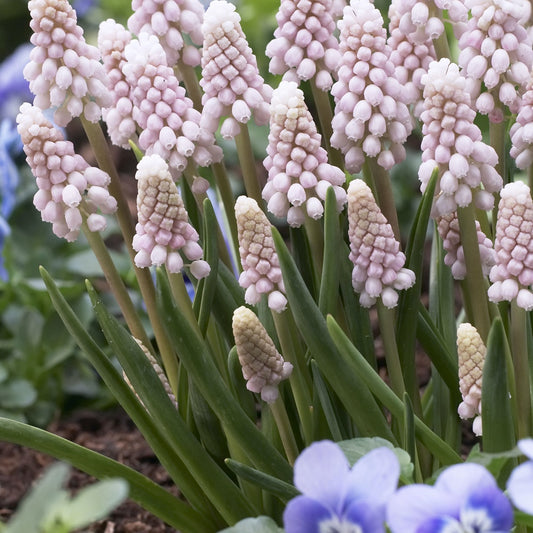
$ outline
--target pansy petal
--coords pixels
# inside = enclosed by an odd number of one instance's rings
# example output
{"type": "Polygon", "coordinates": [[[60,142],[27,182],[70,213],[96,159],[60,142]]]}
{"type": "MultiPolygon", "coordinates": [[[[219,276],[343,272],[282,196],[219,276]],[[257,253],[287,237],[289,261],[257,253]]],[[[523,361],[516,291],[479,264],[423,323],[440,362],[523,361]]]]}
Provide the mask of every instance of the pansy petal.
{"type": "Polygon", "coordinates": [[[526,455],[529,459],[533,459],[533,438],[526,438],[518,441],[518,447],[523,454],[526,455]]]}
{"type": "Polygon", "coordinates": [[[464,533],[464,530],[462,526],[459,521],[454,518],[447,516],[442,516],[440,517],[432,518],[422,525],[417,529],[417,533],[464,533]]]}
{"type": "Polygon", "coordinates": [[[302,452],[295,462],[294,467],[294,484],[304,494],[321,502],[332,510],[337,508],[341,501],[347,475],[349,471],[349,464],[344,454],[338,445],[330,441],[321,441],[312,444],[302,452]]]}
{"type": "Polygon", "coordinates": [[[306,496],[298,496],[289,501],[283,515],[283,522],[286,533],[320,533],[319,526],[320,522],[333,518],[330,510],[317,501],[306,496]]]}
{"type": "Polygon", "coordinates": [[[479,531],[492,531],[503,532],[510,531],[513,524],[513,514],[512,507],[508,499],[497,486],[479,486],[476,491],[471,493],[467,500],[463,503],[461,511],[461,522],[466,530],[479,531]]]}
{"type": "Polygon", "coordinates": [[[507,490],[510,498],[514,505],[520,510],[529,514],[533,514],[533,461],[529,461],[521,465],[520,465],[513,470],[507,482],[507,490]]]}
{"type": "Polygon", "coordinates": [[[388,525],[393,533],[417,533],[420,527],[431,520],[440,517],[447,516],[458,519],[461,501],[452,495],[437,490],[433,487],[418,484],[404,487],[398,490],[389,501],[386,512],[388,525]]]}
{"type": "Polygon", "coordinates": [[[487,469],[481,465],[473,463],[461,463],[446,468],[439,476],[434,487],[440,491],[452,494],[459,500],[464,501],[473,493],[477,491],[479,487],[496,487],[497,485],[493,477],[487,469]]]}
{"type": "Polygon", "coordinates": [[[382,447],[370,451],[356,462],[348,476],[347,492],[345,498],[348,501],[364,498],[374,501],[376,503],[386,503],[397,487],[400,471],[400,467],[398,459],[393,451],[386,447],[382,447]]]}
{"type": "Polygon", "coordinates": [[[385,519],[385,508],[381,505],[376,506],[372,500],[367,500],[361,499],[351,503],[346,509],[343,515],[344,520],[356,525],[361,529],[362,533],[385,533],[385,529],[384,525],[385,519]]]}

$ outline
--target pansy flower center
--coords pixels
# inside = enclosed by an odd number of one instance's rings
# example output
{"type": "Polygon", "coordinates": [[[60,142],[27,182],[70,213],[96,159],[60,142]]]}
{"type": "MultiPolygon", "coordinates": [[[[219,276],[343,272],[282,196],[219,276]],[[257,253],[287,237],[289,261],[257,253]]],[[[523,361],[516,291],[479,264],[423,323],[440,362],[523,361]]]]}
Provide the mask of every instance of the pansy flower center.
{"type": "Polygon", "coordinates": [[[359,525],[352,522],[345,521],[344,519],[341,520],[337,517],[333,517],[319,523],[318,529],[319,533],[364,533],[362,528],[359,525]]]}

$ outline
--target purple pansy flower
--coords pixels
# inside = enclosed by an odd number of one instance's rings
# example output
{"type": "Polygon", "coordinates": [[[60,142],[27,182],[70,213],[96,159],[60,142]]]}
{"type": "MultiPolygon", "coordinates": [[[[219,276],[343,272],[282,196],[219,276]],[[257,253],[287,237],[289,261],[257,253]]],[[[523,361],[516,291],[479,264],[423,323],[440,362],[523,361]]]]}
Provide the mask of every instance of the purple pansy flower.
{"type": "Polygon", "coordinates": [[[495,480],[486,468],[478,464],[464,463],[449,467],[441,473],[433,486],[415,484],[401,488],[391,499],[387,508],[387,520],[392,533],[508,533],[513,525],[513,514],[511,504],[499,488],[495,480]]]}
{"type": "Polygon", "coordinates": [[[528,457],[529,460],[515,468],[512,472],[507,483],[507,492],[513,504],[520,510],[529,514],[533,514],[533,438],[519,440],[518,445],[521,452],[528,457]]]}
{"type": "Polygon", "coordinates": [[[283,516],[284,526],[287,533],[384,533],[385,505],[396,489],[400,471],[400,465],[393,451],[385,447],[375,449],[364,456],[351,468],[348,461],[338,445],[330,441],[321,441],[308,446],[297,459],[294,466],[294,480],[296,487],[303,493],[288,503],[283,516]]]}

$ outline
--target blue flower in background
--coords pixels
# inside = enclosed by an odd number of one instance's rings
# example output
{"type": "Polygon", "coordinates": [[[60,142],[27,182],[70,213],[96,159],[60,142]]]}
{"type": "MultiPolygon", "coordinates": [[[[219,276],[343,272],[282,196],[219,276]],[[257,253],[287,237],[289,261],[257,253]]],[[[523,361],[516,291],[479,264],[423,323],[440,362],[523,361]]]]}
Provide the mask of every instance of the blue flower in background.
{"type": "Polygon", "coordinates": [[[392,497],[387,509],[387,520],[392,533],[508,533],[513,525],[513,513],[511,504],[497,485],[496,481],[487,469],[479,464],[464,463],[449,467],[440,474],[434,486],[414,484],[402,488],[392,497]]]}
{"type": "Polygon", "coordinates": [[[25,66],[29,61],[30,52],[33,47],[29,42],[20,46],[0,64],[0,121],[6,118],[10,118],[14,122],[20,106],[25,101],[33,101],[33,96],[29,89],[29,83],[23,78],[23,70],[25,66]]]}
{"type": "Polygon", "coordinates": [[[296,461],[294,467],[294,485],[304,494],[295,498],[288,503],[283,516],[284,526],[287,533],[384,533],[385,505],[396,489],[400,471],[399,463],[393,451],[384,447],[373,450],[361,458],[351,469],[347,459],[339,446],[330,441],[322,441],[313,444],[303,451],[296,461]]]}
{"type": "Polygon", "coordinates": [[[72,6],[76,12],[78,18],[85,16],[94,6],[96,2],[95,0],[75,0],[72,2],[72,6]]]}
{"type": "Polygon", "coordinates": [[[513,504],[520,510],[529,514],[533,514],[533,438],[529,438],[518,441],[518,446],[522,453],[527,456],[530,460],[516,467],[512,472],[507,483],[507,492],[513,504]]]}

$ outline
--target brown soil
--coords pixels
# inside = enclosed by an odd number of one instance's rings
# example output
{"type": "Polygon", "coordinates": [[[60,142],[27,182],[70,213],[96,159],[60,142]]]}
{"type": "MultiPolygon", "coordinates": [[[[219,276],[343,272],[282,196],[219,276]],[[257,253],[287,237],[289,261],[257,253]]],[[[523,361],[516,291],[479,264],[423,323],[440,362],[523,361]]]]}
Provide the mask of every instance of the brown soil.
{"type": "MultiPolygon", "coordinates": [[[[79,412],[53,425],[49,430],[72,441],[103,454],[131,467],[145,475],[175,494],[176,490],[163,467],[159,463],[139,432],[124,412],[119,409],[107,412],[79,412]]],[[[16,509],[19,502],[42,472],[54,459],[48,456],[14,444],[0,442],[0,521],[6,522],[16,509]]],[[[172,533],[176,531],[143,509],[134,502],[128,500],[120,506],[106,519],[96,523],[84,531],[95,533],[172,533]]],[[[73,491],[95,481],[93,478],[73,468],[68,486],[73,491]]]]}

